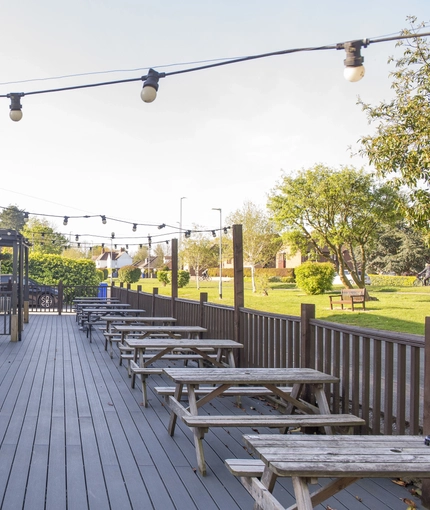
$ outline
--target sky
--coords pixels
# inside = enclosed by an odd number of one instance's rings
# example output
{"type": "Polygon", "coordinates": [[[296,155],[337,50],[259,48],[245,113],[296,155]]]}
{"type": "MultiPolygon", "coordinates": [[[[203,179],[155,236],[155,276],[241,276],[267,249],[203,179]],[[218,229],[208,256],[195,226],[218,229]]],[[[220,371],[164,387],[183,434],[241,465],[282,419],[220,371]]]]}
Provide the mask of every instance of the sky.
{"type": "Polygon", "coordinates": [[[349,5],[337,0],[297,2],[286,0],[184,0],[76,0],[67,3],[51,0],[3,2],[0,23],[0,95],[16,92],[28,93],[22,99],[23,118],[19,123],[9,120],[9,98],[0,98],[0,207],[15,205],[40,219],[47,219],[58,231],[91,243],[109,242],[112,231],[121,244],[133,246],[146,242],[149,234],[154,242],[176,238],[182,216],[182,229],[214,229],[228,225],[227,218],[248,200],[265,209],[268,195],[282,176],[319,163],[336,168],[342,165],[366,166],[367,162],[355,154],[359,138],[373,131],[357,102],[358,97],[373,105],[391,98],[388,57],[400,54],[394,42],[375,43],[362,50],[367,75],[355,84],[343,79],[344,50],[314,51],[271,57],[161,78],[156,100],[148,105],[140,99],[142,81],[35,95],[30,92],[142,77],[151,66],[161,73],[196,67],[204,61],[247,56],[295,48],[315,47],[358,39],[393,36],[409,26],[406,17],[414,14],[419,21],[430,22],[429,0],[365,0],[349,5]],[[63,227],[63,216],[96,216],[72,219],[63,227]],[[170,224],[162,231],[149,225],[170,224]],[[110,218],[103,226],[100,215],[110,218]],[[138,224],[136,233],[128,222],[138,224]]]}

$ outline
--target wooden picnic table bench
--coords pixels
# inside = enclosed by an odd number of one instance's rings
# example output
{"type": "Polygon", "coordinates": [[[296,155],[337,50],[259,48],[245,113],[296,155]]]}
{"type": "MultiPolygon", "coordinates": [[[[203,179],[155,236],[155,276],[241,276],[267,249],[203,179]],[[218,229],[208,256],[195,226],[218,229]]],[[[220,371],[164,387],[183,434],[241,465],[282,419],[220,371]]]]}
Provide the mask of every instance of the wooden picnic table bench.
{"type": "Polygon", "coordinates": [[[156,373],[161,373],[163,369],[150,366],[156,361],[164,359],[207,361],[211,366],[219,367],[234,366],[234,360],[233,349],[243,348],[243,344],[227,339],[198,339],[157,338],[149,337],[142,339],[126,337],[126,343],[133,351],[133,360],[130,361],[130,369],[132,377],[131,383],[131,387],[134,388],[136,375],[140,378],[141,382],[143,399],[144,406],[147,407],[147,401],[146,380],[149,375],[156,373]],[[224,351],[226,353],[225,360],[223,362],[222,355],[224,351]]]}
{"type": "Polygon", "coordinates": [[[329,296],[330,300],[330,307],[333,311],[333,305],[340,304],[343,311],[344,305],[349,306],[353,312],[356,305],[361,305],[364,311],[365,310],[366,296],[366,289],[341,289],[341,293],[340,298],[337,296],[329,296]]]}
{"type": "Polygon", "coordinates": [[[291,477],[297,504],[288,507],[288,510],[310,510],[358,480],[364,478],[401,478],[408,477],[430,478],[430,447],[425,446],[423,436],[374,436],[338,435],[334,436],[262,434],[263,435],[245,435],[244,439],[247,449],[256,454],[259,459],[227,459],[225,463],[229,470],[236,476],[240,477],[242,483],[255,500],[255,509],[268,510],[280,510],[286,507],[272,495],[277,477],[291,477]],[[318,478],[335,478],[330,482],[311,494],[308,486],[317,483],[318,478]]]}
{"type": "Polygon", "coordinates": [[[168,397],[168,404],[171,410],[170,421],[168,431],[173,437],[177,416],[193,430],[199,472],[205,476],[206,470],[202,441],[211,426],[217,427],[244,426],[276,427],[282,429],[301,424],[308,427],[324,427],[326,433],[331,434],[334,426],[352,426],[365,424],[364,420],[351,415],[331,415],[323,385],[327,383],[339,383],[338,378],[313,369],[303,368],[228,368],[206,369],[194,368],[190,369],[186,368],[165,368],[164,373],[176,383],[174,395],[168,397]],[[236,387],[239,394],[241,385],[248,386],[260,386],[266,388],[288,404],[286,414],[277,416],[245,415],[227,415],[219,416],[199,414],[199,409],[214,398],[221,396],[231,387],[236,387]],[[304,385],[309,385],[316,399],[318,407],[310,406],[300,398],[304,385]],[[197,391],[202,385],[216,385],[206,395],[198,395],[197,391]],[[187,387],[189,408],[180,403],[184,386],[187,387]],[[295,408],[310,416],[293,415],[295,408]]]}

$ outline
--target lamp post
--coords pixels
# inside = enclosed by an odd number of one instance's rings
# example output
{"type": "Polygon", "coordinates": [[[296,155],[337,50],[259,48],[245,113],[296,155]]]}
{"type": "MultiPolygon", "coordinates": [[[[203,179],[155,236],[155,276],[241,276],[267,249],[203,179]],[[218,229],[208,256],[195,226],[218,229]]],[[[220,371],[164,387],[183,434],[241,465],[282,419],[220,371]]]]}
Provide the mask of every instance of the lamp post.
{"type": "Polygon", "coordinates": [[[222,299],[222,209],[220,208],[212,208],[212,210],[216,210],[219,211],[219,219],[220,223],[219,236],[219,298],[222,299]]]}
{"type": "MultiPolygon", "coordinates": [[[[181,253],[182,243],[182,201],[188,197],[181,197],[180,200],[180,221],[179,225],[180,229],[179,238],[179,254],[181,253]]],[[[181,266],[182,268],[182,265],[181,266]]]]}

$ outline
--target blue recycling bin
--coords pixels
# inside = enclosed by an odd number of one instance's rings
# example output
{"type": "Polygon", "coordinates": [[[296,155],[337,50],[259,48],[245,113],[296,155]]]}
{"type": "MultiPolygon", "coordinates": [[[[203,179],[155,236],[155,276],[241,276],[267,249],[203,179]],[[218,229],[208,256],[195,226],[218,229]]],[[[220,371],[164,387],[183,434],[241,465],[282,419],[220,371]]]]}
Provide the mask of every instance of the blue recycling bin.
{"type": "Polygon", "coordinates": [[[98,297],[101,298],[107,298],[107,290],[108,284],[103,282],[99,284],[98,293],[98,297]]]}

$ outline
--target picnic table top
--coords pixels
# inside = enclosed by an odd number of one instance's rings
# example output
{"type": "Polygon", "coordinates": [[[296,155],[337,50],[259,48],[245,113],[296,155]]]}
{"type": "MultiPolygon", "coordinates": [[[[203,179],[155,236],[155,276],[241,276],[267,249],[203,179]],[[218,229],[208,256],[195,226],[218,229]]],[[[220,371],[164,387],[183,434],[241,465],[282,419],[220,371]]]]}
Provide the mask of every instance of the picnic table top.
{"type": "Polygon", "coordinates": [[[158,325],[145,325],[117,325],[113,327],[121,332],[139,332],[146,333],[144,332],[153,333],[174,332],[179,333],[183,332],[198,333],[202,333],[207,331],[207,329],[199,326],[158,325]]]}
{"type": "Polygon", "coordinates": [[[151,317],[146,316],[144,317],[136,317],[117,315],[105,315],[99,319],[108,322],[112,321],[119,320],[123,322],[134,322],[138,323],[151,322],[160,322],[164,321],[169,322],[175,322],[178,320],[173,317],[163,317],[159,316],[151,317]]]}
{"type": "Polygon", "coordinates": [[[195,368],[189,369],[184,367],[182,368],[165,368],[164,372],[178,384],[229,384],[233,385],[246,384],[310,384],[337,383],[339,379],[331,375],[323,373],[313,369],[305,368],[218,368],[214,369],[208,368],[195,368]]]}
{"type": "Polygon", "coordinates": [[[423,436],[372,436],[342,435],[300,435],[262,434],[260,435],[243,435],[245,444],[264,461],[277,476],[324,477],[384,477],[421,476],[430,477],[430,447],[425,445],[423,436]]]}
{"type": "Polygon", "coordinates": [[[144,339],[140,339],[130,338],[126,340],[127,343],[130,347],[139,349],[140,348],[149,349],[147,348],[158,349],[163,349],[171,347],[178,348],[216,348],[220,349],[243,348],[243,345],[233,340],[225,339],[186,339],[164,338],[158,338],[148,337],[144,339]]]}

